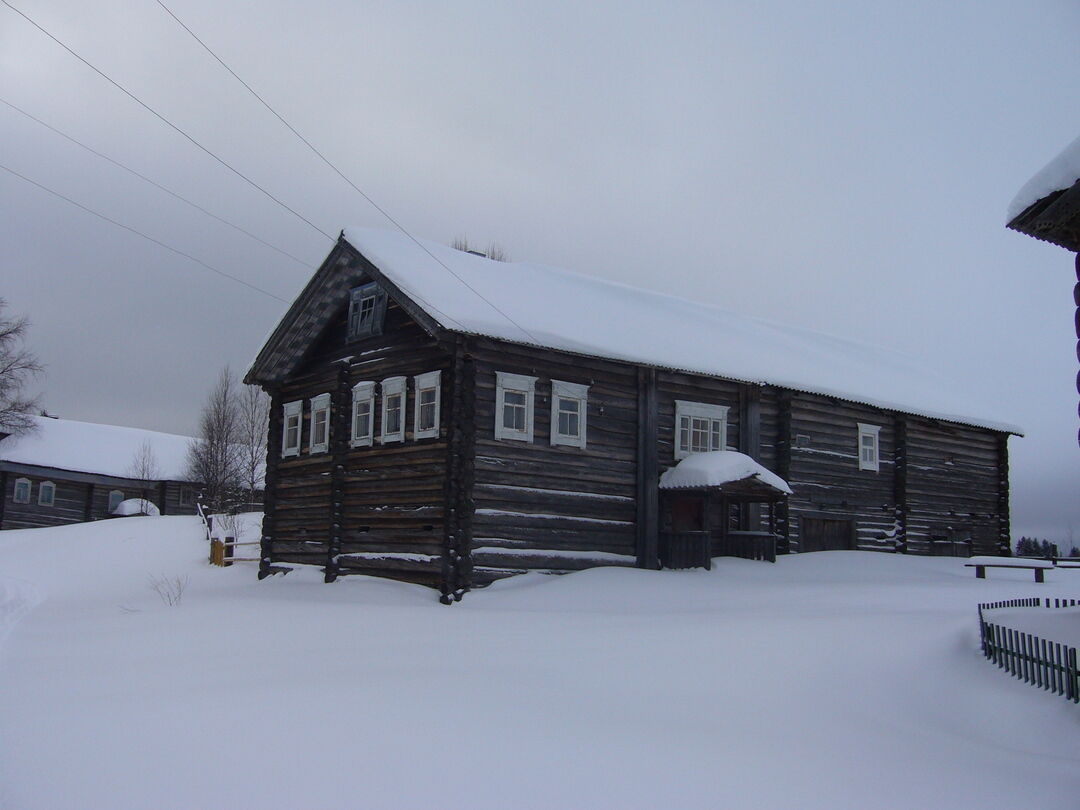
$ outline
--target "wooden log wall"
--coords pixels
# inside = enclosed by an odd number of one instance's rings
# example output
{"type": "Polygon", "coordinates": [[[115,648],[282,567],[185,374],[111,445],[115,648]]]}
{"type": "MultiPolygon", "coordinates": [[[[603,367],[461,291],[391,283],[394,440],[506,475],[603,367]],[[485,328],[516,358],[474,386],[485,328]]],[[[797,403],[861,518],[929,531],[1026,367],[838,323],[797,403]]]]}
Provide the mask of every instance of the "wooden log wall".
{"type": "Polygon", "coordinates": [[[444,528],[442,559],[441,601],[445,604],[460,600],[472,585],[472,525],[475,506],[474,496],[476,424],[475,361],[467,352],[465,339],[459,336],[455,339],[453,363],[448,387],[447,412],[448,437],[446,446],[444,528]]]}
{"type": "Polygon", "coordinates": [[[344,573],[366,573],[439,586],[442,581],[443,528],[451,355],[392,302],[388,302],[383,334],[347,343],[347,306],[343,307],[297,372],[278,391],[273,408],[277,426],[270,428],[275,467],[272,479],[268,468],[267,507],[272,516],[265,564],[312,564],[322,567],[329,578],[344,573]],[[377,381],[396,375],[408,378],[404,408],[405,442],[380,443],[382,393],[377,387],[374,415],[374,446],[351,448],[351,387],[361,380],[377,381]],[[416,440],[414,436],[414,375],[441,370],[440,437],[416,440]],[[330,453],[310,453],[310,398],[331,392],[330,453]],[[299,400],[303,402],[300,456],[280,457],[282,405],[299,400]]]}
{"type": "Polygon", "coordinates": [[[476,368],[476,448],[473,533],[474,577],[478,584],[522,570],[568,570],[600,564],[635,564],[637,557],[636,501],[637,472],[638,380],[636,367],[599,359],[478,339],[473,345],[476,368]],[[533,442],[495,439],[496,371],[536,377],[533,442]],[[586,447],[551,446],[551,379],[588,385],[586,447]]]}

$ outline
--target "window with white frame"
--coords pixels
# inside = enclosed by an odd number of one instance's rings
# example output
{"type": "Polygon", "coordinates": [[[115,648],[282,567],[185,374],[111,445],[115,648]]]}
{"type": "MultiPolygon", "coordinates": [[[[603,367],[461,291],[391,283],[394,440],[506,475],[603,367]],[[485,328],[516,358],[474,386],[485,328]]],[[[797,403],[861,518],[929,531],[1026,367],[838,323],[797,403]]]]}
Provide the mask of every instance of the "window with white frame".
{"type": "Polygon", "coordinates": [[[309,453],[320,453],[327,452],[329,444],[331,398],[329,393],[323,393],[310,400],[311,409],[310,418],[309,453]]]}
{"type": "Polygon", "coordinates": [[[39,492],[38,505],[45,506],[54,506],[55,500],[55,492],[56,488],[54,483],[50,481],[44,481],[39,486],[39,492]]]}
{"type": "Polygon", "coordinates": [[[880,462],[879,445],[880,426],[858,423],[859,466],[859,470],[879,471],[880,462]]]}
{"type": "Polygon", "coordinates": [[[535,377],[496,371],[496,393],[495,438],[506,439],[529,442],[533,441],[534,403],[535,377]]]}
{"type": "Polygon", "coordinates": [[[589,385],[552,380],[551,431],[551,444],[574,446],[582,448],[586,447],[587,401],[589,385]]]}
{"type": "Polygon", "coordinates": [[[124,501],[124,493],[120,490],[113,490],[109,492],[108,506],[108,510],[110,513],[114,512],[119,505],[124,501]]]}
{"type": "Polygon", "coordinates": [[[26,478],[17,478],[14,483],[13,502],[20,504],[29,504],[31,493],[31,481],[26,478]]]}
{"type": "Polygon", "coordinates": [[[712,404],[676,400],[675,445],[675,459],[681,459],[693,454],[726,449],[726,426],[729,407],[712,404]]]}
{"type": "Polygon", "coordinates": [[[414,376],[414,439],[430,438],[439,436],[439,428],[441,393],[440,389],[441,375],[440,370],[414,376]]]}
{"type": "Polygon", "coordinates": [[[381,439],[382,443],[404,442],[406,386],[406,377],[398,376],[382,380],[381,439]]]}
{"type": "Polygon", "coordinates": [[[283,409],[284,417],[283,422],[282,457],[299,455],[301,442],[301,422],[303,405],[302,401],[295,401],[284,404],[283,409]]]}
{"type": "Polygon", "coordinates": [[[373,441],[375,381],[362,381],[353,386],[352,392],[351,447],[371,446],[373,441]]]}

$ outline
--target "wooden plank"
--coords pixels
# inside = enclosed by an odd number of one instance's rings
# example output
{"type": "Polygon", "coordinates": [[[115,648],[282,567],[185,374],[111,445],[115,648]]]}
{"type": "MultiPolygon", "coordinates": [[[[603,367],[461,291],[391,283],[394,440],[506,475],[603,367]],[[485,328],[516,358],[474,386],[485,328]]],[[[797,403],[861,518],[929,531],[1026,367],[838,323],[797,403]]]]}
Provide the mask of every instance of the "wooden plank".
{"type": "Polygon", "coordinates": [[[636,542],[638,566],[650,569],[660,568],[659,551],[659,471],[657,435],[658,431],[658,397],[657,372],[653,369],[639,368],[638,373],[638,420],[636,494],[637,510],[636,516],[637,534],[636,542]]]}

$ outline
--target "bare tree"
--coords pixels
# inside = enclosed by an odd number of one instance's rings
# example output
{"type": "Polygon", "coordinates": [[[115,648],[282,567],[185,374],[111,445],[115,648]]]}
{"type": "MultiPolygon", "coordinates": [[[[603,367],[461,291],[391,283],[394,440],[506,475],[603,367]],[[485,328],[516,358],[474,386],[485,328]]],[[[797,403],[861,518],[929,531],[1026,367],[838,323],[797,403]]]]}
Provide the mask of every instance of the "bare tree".
{"type": "Polygon", "coordinates": [[[462,234],[454,238],[450,245],[453,249],[478,255],[497,261],[505,262],[510,261],[509,253],[497,242],[492,240],[485,251],[471,246],[466,235],[462,234]]]}
{"type": "Polygon", "coordinates": [[[230,370],[226,367],[221,372],[204,405],[200,418],[198,435],[189,446],[187,474],[190,480],[203,483],[206,500],[211,511],[223,512],[232,507],[236,496],[243,483],[243,469],[240,448],[240,427],[236,400],[237,384],[230,370]]]}
{"type": "Polygon", "coordinates": [[[35,355],[24,346],[24,339],[30,323],[25,317],[5,317],[4,312],[6,301],[0,297],[0,432],[18,434],[32,430],[35,425],[31,413],[38,405],[38,398],[24,395],[23,390],[29,380],[44,370],[35,355]]]}
{"type": "Polygon", "coordinates": [[[160,471],[155,452],[152,444],[149,439],[145,439],[136,451],[129,467],[129,477],[146,481],[157,480],[160,476],[160,471]]]}
{"type": "Polygon", "coordinates": [[[237,397],[238,427],[240,450],[240,463],[242,475],[242,485],[245,490],[249,504],[256,502],[256,492],[262,488],[262,476],[265,462],[270,401],[268,396],[257,386],[244,386],[237,397]]]}

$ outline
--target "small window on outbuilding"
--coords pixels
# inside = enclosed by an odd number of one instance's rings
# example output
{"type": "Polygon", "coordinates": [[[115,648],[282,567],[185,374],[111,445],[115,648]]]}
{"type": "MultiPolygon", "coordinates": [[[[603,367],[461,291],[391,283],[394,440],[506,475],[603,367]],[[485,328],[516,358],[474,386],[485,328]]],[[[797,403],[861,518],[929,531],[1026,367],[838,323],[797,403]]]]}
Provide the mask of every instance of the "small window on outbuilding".
{"type": "Polygon", "coordinates": [[[109,513],[115,512],[116,508],[125,500],[124,492],[120,490],[113,490],[109,492],[108,509],[109,513]]]}
{"type": "Polygon", "coordinates": [[[350,294],[350,299],[348,319],[348,340],[354,340],[366,336],[382,334],[387,299],[386,294],[377,283],[372,282],[353,289],[350,294]]]}
{"type": "Polygon", "coordinates": [[[54,483],[50,481],[43,481],[39,486],[39,492],[38,505],[50,507],[54,506],[55,502],[55,494],[56,488],[54,483]]]}
{"type": "Polygon", "coordinates": [[[329,443],[331,398],[329,393],[323,393],[311,399],[310,426],[310,453],[323,453],[328,451],[329,443]]]}
{"type": "Polygon", "coordinates": [[[726,446],[726,423],[729,406],[676,400],[675,447],[674,457],[678,460],[696,453],[724,450],[726,446]]]}
{"type": "Polygon", "coordinates": [[[374,381],[360,381],[352,388],[351,447],[372,446],[374,421],[374,381]]]}
{"type": "Polygon", "coordinates": [[[381,416],[382,422],[381,439],[383,443],[404,442],[405,422],[406,377],[398,376],[382,380],[382,407],[381,416]]]}
{"type": "Polygon", "coordinates": [[[178,502],[180,506],[191,506],[195,504],[195,494],[193,488],[189,486],[181,485],[178,492],[178,502]]]}
{"type": "Polygon", "coordinates": [[[533,412],[535,377],[496,371],[496,391],[495,438],[529,442],[533,441],[533,428],[534,416],[533,412]]]}
{"type": "Polygon", "coordinates": [[[283,425],[282,448],[281,453],[283,457],[299,455],[301,442],[301,422],[303,405],[302,401],[294,401],[283,404],[283,425]]]}
{"type": "Polygon", "coordinates": [[[877,472],[880,466],[879,453],[879,442],[880,426],[858,423],[859,469],[877,472]]]}
{"type": "Polygon", "coordinates": [[[20,504],[29,504],[31,493],[31,483],[29,479],[25,478],[19,478],[14,481],[13,502],[20,504]]]}
{"type": "Polygon", "coordinates": [[[440,406],[441,394],[440,388],[441,376],[440,370],[414,376],[414,439],[438,437],[439,433],[440,406]]]}
{"type": "Polygon", "coordinates": [[[586,447],[587,401],[589,385],[552,380],[551,431],[551,444],[574,446],[582,448],[586,447]]]}

